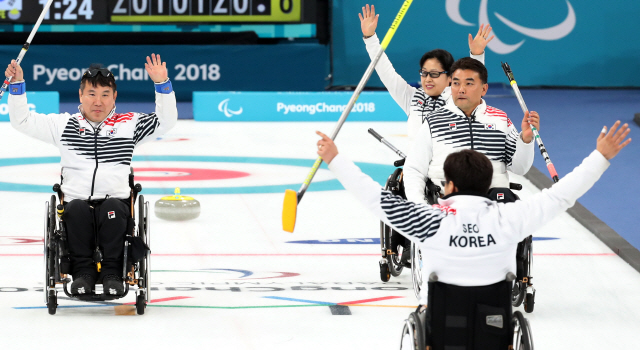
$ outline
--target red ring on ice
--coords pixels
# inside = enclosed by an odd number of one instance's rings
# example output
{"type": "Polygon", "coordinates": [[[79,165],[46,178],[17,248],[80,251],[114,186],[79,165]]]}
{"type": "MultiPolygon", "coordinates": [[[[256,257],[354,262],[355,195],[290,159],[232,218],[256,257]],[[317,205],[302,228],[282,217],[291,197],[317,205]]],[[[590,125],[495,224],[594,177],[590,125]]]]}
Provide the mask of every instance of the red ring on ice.
{"type": "Polygon", "coordinates": [[[249,176],[250,174],[245,172],[228,170],[193,168],[135,168],[134,171],[135,177],[135,181],[191,181],[214,180],[218,180],[238,178],[249,176]],[[152,172],[157,174],[145,176],[145,172],[149,173],[152,172]]]}

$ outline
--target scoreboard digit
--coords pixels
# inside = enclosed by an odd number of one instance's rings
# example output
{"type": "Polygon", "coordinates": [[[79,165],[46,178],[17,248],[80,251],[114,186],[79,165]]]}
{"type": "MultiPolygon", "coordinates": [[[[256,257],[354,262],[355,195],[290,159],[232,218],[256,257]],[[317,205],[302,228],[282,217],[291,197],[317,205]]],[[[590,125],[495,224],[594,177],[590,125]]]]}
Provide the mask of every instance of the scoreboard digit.
{"type": "Polygon", "coordinates": [[[136,22],[160,22],[164,23],[171,22],[245,22],[249,23],[260,22],[279,22],[290,23],[301,22],[302,18],[301,0],[116,0],[110,10],[111,23],[136,22]]]}

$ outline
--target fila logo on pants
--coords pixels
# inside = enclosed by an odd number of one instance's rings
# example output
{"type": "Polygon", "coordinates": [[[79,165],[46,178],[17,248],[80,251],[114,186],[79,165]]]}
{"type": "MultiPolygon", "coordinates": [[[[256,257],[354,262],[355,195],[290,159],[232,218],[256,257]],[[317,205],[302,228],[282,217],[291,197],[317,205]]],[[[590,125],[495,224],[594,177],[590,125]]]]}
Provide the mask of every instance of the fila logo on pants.
{"type": "Polygon", "coordinates": [[[109,211],[108,214],[108,218],[111,219],[115,218],[116,217],[115,212],[116,211],[109,211]]]}

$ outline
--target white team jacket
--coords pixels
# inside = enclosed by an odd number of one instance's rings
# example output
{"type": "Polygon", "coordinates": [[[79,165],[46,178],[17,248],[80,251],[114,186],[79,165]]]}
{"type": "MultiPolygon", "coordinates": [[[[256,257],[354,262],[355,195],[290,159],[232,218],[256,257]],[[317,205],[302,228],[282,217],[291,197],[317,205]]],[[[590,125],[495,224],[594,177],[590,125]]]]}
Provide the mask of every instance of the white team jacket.
{"type": "MultiPolygon", "coordinates": [[[[455,194],[439,200],[439,204],[431,206],[413,203],[380,188],[379,184],[362,172],[355,164],[339,154],[329,164],[330,169],[346,189],[350,192],[377,217],[420,246],[423,253],[422,276],[428,276],[434,271],[441,282],[461,286],[480,286],[492,284],[504,280],[508,272],[517,273],[515,256],[518,243],[556,216],[572,206],[600,177],[610,164],[596,149],[581,164],[559,182],[527,199],[506,204],[495,202],[485,197],[460,194],[455,194]]],[[[420,304],[427,304],[426,295],[421,295],[420,304]]]]}
{"type": "Polygon", "coordinates": [[[63,180],[61,186],[66,201],[77,199],[88,200],[109,197],[124,199],[130,196],[128,178],[133,151],[136,146],[166,132],[177,123],[177,112],[175,95],[169,81],[161,84],[156,84],[156,112],[149,114],[131,112],[124,114],[115,113],[115,108],[107,118],[95,128],[80,113],[70,114],[40,114],[29,111],[24,86],[17,88],[23,82],[11,85],[12,90],[22,91],[21,94],[10,94],[8,101],[11,125],[24,134],[54,145],[60,149],[63,180]]]}
{"type": "MultiPolygon", "coordinates": [[[[451,91],[449,87],[445,88],[441,95],[434,98],[426,94],[422,88],[416,88],[410,85],[396,72],[387,55],[384,52],[376,65],[376,71],[381,80],[393,98],[408,116],[408,132],[409,144],[411,144],[421,125],[425,116],[432,111],[445,105],[451,96],[451,91]]],[[[379,39],[375,33],[372,37],[363,39],[366,45],[366,49],[371,59],[373,60],[381,48],[379,39]]],[[[484,64],[484,53],[480,55],[475,55],[471,54],[470,56],[484,64]]]]}
{"type": "Polygon", "coordinates": [[[508,169],[519,176],[527,173],[533,163],[534,151],[534,140],[527,144],[522,140],[516,128],[504,112],[496,108],[486,105],[484,99],[472,114],[472,118],[468,118],[455,104],[451,98],[445,106],[427,115],[408,153],[403,171],[405,191],[407,199],[414,202],[427,204],[424,194],[427,178],[431,178],[434,183],[442,187],[441,183],[444,179],[443,165],[447,156],[451,153],[465,149],[473,149],[487,156],[492,163],[494,172],[491,187],[509,187],[508,169]]]}

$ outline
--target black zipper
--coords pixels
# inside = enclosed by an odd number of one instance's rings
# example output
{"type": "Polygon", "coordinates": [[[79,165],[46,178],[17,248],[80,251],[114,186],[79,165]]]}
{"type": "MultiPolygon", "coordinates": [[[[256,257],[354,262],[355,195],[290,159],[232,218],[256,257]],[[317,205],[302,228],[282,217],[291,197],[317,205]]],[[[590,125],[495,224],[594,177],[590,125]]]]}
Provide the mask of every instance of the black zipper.
{"type": "Polygon", "coordinates": [[[469,127],[469,131],[471,144],[471,150],[475,149],[474,148],[473,140],[472,123],[472,119],[470,118],[468,118],[469,127]]]}
{"type": "Polygon", "coordinates": [[[95,167],[92,179],[91,192],[89,198],[90,201],[94,193],[95,179],[98,168],[99,162],[98,162],[97,141],[98,134],[100,130],[101,129],[95,130],[97,129],[90,124],[92,123],[89,123],[93,129],[94,131],[94,147],[95,167]]]}

